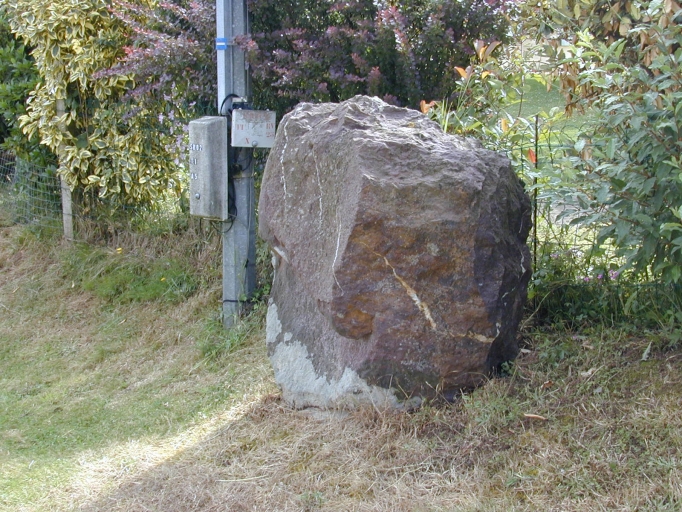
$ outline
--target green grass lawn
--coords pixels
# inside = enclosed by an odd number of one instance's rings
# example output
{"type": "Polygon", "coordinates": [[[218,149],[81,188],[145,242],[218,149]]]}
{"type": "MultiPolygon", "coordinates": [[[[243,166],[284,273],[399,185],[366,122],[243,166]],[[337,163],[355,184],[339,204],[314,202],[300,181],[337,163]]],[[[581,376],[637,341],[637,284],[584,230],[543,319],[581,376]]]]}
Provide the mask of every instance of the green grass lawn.
{"type": "Polygon", "coordinates": [[[545,83],[541,79],[530,76],[524,81],[523,97],[507,109],[509,114],[519,117],[531,117],[542,112],[548,113],[555,108],[561,108],[564,104],[564,99],[556,86],[554,86],[548,91],[545,83]]]}
{"type": "MultiPolygon", "coordinates": [[[[530,75],[525,79],[522,98],[506,108],[506,112],[512,116],[530,119],[539,114],[543,123],[543,116],[554,112],[564,114],[565,99],[559,89],[559,85],[555,82],[548,91],[547,86],[541,78],[530,75]]],[[[589,112],[582,113],[574,112],[570,117],[564,116],[552,122],[552,129],[557,137],[575,138],[580,129],[586,126],[593,114],[589,112]]]]}

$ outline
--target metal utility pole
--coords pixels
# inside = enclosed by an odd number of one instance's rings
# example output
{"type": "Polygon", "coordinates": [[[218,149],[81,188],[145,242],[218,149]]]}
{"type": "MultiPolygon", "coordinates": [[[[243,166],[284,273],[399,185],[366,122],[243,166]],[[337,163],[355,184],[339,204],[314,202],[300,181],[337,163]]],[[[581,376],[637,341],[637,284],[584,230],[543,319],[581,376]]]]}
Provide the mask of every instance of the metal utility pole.
{"type": "MultiPolygon", "coordinates": [[[[255,193],[253,173],[253,150],[249,148],[235,148],[228,152],[228,167],[233,187],[234,199],[237,214],[222,223],[223,249],[223,322],[226,328],[233,325],[241,309],[241,304],[253,294],[256,280],[255,267],[256,252],[255,247],[255,193]]],[[[220,115],[227,115],[233,99],[245,103],[251,97],[250,82],[244,53],[234,44],[234,37],[248,32],[248,13],[245,0],[216,0],[217,31],[216,36],[218,91],[217,103],[220,115]]]]}

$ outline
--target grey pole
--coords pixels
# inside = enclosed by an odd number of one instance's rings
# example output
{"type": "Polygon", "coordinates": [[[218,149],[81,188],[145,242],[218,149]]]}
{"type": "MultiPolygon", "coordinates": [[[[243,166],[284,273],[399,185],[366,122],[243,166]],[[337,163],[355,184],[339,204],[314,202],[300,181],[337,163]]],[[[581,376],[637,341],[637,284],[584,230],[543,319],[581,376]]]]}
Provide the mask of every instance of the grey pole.
{"type": "MultiPolygon", "coordinates": [[[[242,302],[250,298],[255,290],[255,192],[253,174],[253,149],[239,148],[234,162],[228,160],[228,168],[239,169],[233,176],[235,203],[237,212],[235,217],[222,223],[223,242],[223,323],[227,328],[234,324],[240,312],[242,302]]],[[[221,115],[225,115],[229,96],[233,94],[244,99],[250,98],[250,83],[244,53],[234,43],[234,37],[248,32],[248,14],[245,0],[216,0],[217,31],[216,37],[218,84],[218,108],[221,115]]]]}

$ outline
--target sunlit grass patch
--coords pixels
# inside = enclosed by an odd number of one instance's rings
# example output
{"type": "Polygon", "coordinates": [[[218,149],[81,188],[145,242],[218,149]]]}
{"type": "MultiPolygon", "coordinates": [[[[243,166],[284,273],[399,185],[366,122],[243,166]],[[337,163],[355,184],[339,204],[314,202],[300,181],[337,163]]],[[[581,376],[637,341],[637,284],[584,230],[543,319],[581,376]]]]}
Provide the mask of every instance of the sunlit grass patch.
{"type": "Polygon", "coordinates": [[[142,302],[154,300],[178,301],[186,298],[196,290],[198,285],[195,273],[188,266],[188,262],[172,258],[159,258],[148,260],[138,255],[128,255],[123,248],[110,249],[90,247],[86,245],[79,245],[66,254],[65,267],[74,284],[78,284],[86,291],[91,292],[96,296],[110,301],[115,300],[119,303],[134,302],[142,302]]]}

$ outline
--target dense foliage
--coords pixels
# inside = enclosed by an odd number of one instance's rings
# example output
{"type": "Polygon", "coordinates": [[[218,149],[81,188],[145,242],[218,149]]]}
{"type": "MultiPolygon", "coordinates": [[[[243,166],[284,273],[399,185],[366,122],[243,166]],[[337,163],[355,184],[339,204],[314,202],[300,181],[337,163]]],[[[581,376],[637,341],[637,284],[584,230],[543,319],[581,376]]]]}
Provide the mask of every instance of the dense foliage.
{"type": "Polygon", "coordinates": [[[457,73],[454,66],[465,66],[473,54],[472,43],[476,39],[505,40],[507,32],[507,24],[503,14],[505,2],[501,0],[412,0],[405,2],[362,0],[333,1],[249,0],[253,34],[240,40],[251,65],[258,104],[283,111],[300,101],[339,101],[357,94],[367,94],[379,96],[390,102],[416,108],[421,99],[442,99],[450,96],[457,73]]]}
{"type": "Polygon", "coordinates": [[[555,71],[560,80],[560,85],[567,98],[567,107],[570,113],[576,106],[579,110],[592,99],[598,100],[602,87],[593,87],[579,77],[584,64],[589,65],[593,57],[598,61],[598,55],[590,55],[586,49],[576,48],[586,32],[593,41],[609,46],[616,42],[622,42],[616,59],[621,65],[649,67],[662,50],[667,52],[666,46],[660,47],[660,31],[679,23],[677,16],[679,6],[675,0],[559,0],[554,2],[542,1],[532,7],[527,2],[526,9],[530,8],[526,21],[531,31],[538,34],[546,44],[545,51],[550,60],[561,63],[555,71]],[[585,59],[572,60],[573,56],[585,59]]]}
{"type": "MultiPolygon", "coordinates": [[[[22,129],[30,137],[36,137],[59,157],[59,172],[81,195],[114,204],[152,204],[166,192],[180,193],[184,177],[184,124],[193,113],[207,111],[214,101],[215,88],[214,35],[214,9],[212,0],[65,0],[47,1],[21,0],[1,3],[13,30],[31,49],[40,77],[29,97],[25,114],[20,116],[22,129]]],[[[502,0],[437,1],[415,0],[403,3],[356,0],[345,2],[278,2],[255,0],[250,3],[253,34],[240,40],[250,59],[254,76],[257,104],[284,111],[300,100],[339,100],[361,93],[379,95],[394,103],[416,106],[422,98],[442,98],[451,94],[457,66],[466,62],[472,53],[470,42],[478,38],[503,39],[506,33],[502,0]]]]}
{"type": "Polygon", "coordinates": [[[40,145],[37,136],[29,139],[23,134],[17,118],[26,113],[25,102],[30,92],[35,86],[38,80],[38,72],[30,55],[29,50],[14,37],[7,22],[4,18],[0,18],[0,147],[5,150],[10,150],[15,154],[23,158],[42,165],[46,165],[53,162],[54,156],[45,147],[40,145]]]}
{"type": "Polygon", "coordinates": [[[606,14],[596,8],[586,13],[579,7],[574,8],[573,19],[565,12],[565,29],[573,29],[574,43],[562,45],[558,55],[559,71],[565,83],[572,87],[572,104],[591,109],[590,123],[580,133],[569,158],[564,164],[560,178],[566,195],[574,207],[573,222],[602,227],[596,244],[612,243],[626,262],[636,273],[662,279],[666,282],[679,282],[682,277],[682,162],[679,155],[682,144],[682,10],[672,1],[643,1],[631,0],[610,11],[618,19],[609,23],[610,32],[604,28],[606,14]]]}
{"type": "Polygon", "coordinates": [[[159,139],[144,137],[138,129],[140,113],[129,111],[118,102],[133,83],[130,75],[95,76],[101,69],[114,64],[120,56],[124,40],[121,25],[111,17],[103,0],[66,0],[48,3],[24,0],[4,5],[13,31],[33,48],[32,53],[40,74],[40,81],[29,96],[26,115],[20,118],[24,131],[30,136],[37,135],[59,158],[59,173],[73,189],[94,190],[103,198],[113,194],[132,202],[150,202],[158,193],[159,188],[169,186],[173,182],[159,163],[144,157],[153,155],[159,139]]]}
{"type": "Polygon", "coordinates": [[[123,48],[124,54],[113,67],[99,73],[100,76],[111,75],[133,75],[136,86],[128,93],[132,97],[149,101],[162,100],[174,94],[179,94],[183,103],[187,105],[197,103],[202,107],[215,103],[216,85],[216,67],[214,46],[215,30],[215,0],[176,0],[152,2],[113,0],[110,9],[111,15],[122,23],[127,40],[123,48]]]}
{"type": "Polygon", "coordinates": [[[142,0],[133,3],[98,0],[63,0],[51,1],[18,0],[12,3],[3,2],[2,7],[14,33],[30,47],[40,78],[28,98],[26,113],[19,118],[24,132],[30,137],[36,137],[59,157],[59,175],[84,198],[90,197],[90,204],[153,204],[167,193],[180,194],[185,177],[183,161],[185,152],[184,118],[192,100],[202,102],[210,92],[211,73],[204,79],[201,72],[205,66],[208,28],[207,21],[213,16],[207,2],[186,5],[182,2],[164,3],[142,0]],[[188,60],[188,55],[195,55],[194,61],[188,60]],[[202,36],[193,40],[193,33],[202,36]]]}

